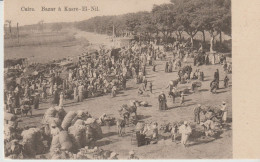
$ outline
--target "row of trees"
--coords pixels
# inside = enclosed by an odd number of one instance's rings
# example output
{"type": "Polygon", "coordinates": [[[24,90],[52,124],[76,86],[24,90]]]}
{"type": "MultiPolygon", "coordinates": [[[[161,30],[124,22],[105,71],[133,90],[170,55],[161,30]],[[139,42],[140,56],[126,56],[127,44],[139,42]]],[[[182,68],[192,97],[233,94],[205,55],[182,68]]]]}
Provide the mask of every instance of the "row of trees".
{"type": "Polygon", "coordinates": [[[193,46],[194,38],[197,33],[201,32],[203,36],[203,42],[205,42],[205,32],[208,32],[211,38],[210,43],[210,50],[213,51],[213,47],[216,36],[219,36],[221,43],[222,39],[222,33],[231,36],[231,0],[171,0],[171,3],[167,4],[157,5],[154,6],[151,12],[145,12],[131,13],[118,16],[101,16],[92,18],[85,21],[78,22],[76,26],[82,30],[104,34],[112,34],[114,25],[116,35],[137,35],[148,38],[157,37],[160,35],[166,40],[174,36],[178,39],[181,39],[184,31],[188,35],[191,41],[191,45],[193,46]]]}

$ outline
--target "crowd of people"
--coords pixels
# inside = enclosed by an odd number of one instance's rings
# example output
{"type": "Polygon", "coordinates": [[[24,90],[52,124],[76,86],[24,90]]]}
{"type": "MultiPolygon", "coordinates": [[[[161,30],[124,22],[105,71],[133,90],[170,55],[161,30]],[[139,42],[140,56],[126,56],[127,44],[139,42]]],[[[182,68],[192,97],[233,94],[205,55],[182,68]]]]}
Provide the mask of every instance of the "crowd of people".
{"type": "MultiPolygon", "coordinates": [[[[142,95],[148,90],[153,95],[153,85],[152,81],[147,80],[147,66],[152,66],[152,71],[156,72],[156,60],[166,60],[164,72],[169,73],[175,71],[179,72],[176,80],[171,81],[167,88],[170,87],[168,95],[170,95],[174,105],[176,97],[180,97],[180,105],[182,106],[185,101],[185,91],[177,91],[177,84],[185,84],[193,80],[204,81],[204,72],[198,68],[193,71],[191,65],[184,66],[187,62],[187,58],[193,58],[196,67],[203,64],[207,65],[210,64],[209,55],[204,53],[201,49],[195,52],[190,49],[186,43],[177,42],[172,45],[173,51],[170,55],[171,57],[167,58],[164,50],[155,44],[134,42],[134,41],[127,47],[123,47],[116,52],[112,49],[102,49],[98,50],[94,53],[81,55],[76,62],[71,62],[70,66],[50,66],[43,71],[34,73],[22,82],[16,82],[7,87],[4,92],[5,98],[5,110],[10,113],[17,114],[19,109],[21,112],[31,111],[31,109],[39,109],[40,100],[46,100],[51,97],[51,105],[56,106],[63,107],[65,100],[70,99],[76,102],[82,102],[88,98],[95,97],[108,94],[112,97],[116,97],[119,90],[127,90],[127,81],[132,78],[136,84],[140,84],[137,94],[142,95]]],[[[181,133],[181,142],[185,147],[192,132],[189,122],[185,121],[180,125],[174,125],[171,130],[172,140],[176,141],[177,134],[181,133]]],[[[224,69],[227,73],[231,71],[230,63],[228,64],[224,55],[218,55],[213,57],[212,65],[218,63],[222,64],[224,69]]],[[[167,96],[163,91],[158,95],[159,110],[167,110],[167,96]]],[[[201,125],[200,114],[209,112],[213,110],[204,111],[199,104],[194,110],[194,122],[201,125]]],[[[218,68],[214,74],[214,80],[210,83],[212,92],[214,88],[219,89],[219,73],[218,68]]],[[[225,123],[227,119],[227,109],[226,104],[224,101],[221,110],[220,120],[225,123]]],[[[21,64],[9,68],[16,69],[25,73],[28,67],[21,64]]],[[[158,138],[158,124],[155,124],[153,131],[153,140],[158,138]]],[[[224,79],[224,87],[227,88],[229,80],[227,74],[224,79]]],[[[129,159],[137,159],[131,151],[129,159]]],[[[192,84],[191,90],[195,91],[195,84],[192,84]]],[[[203,121],[206,131],[210,130],[203,121]]],[[[117,154],[112,157],[116,158],[117,154]]],[[[59,61],[56,63],[63,63],[59,61]]],[[[71,61],[64,59],[68,62],[71,61]]]]}

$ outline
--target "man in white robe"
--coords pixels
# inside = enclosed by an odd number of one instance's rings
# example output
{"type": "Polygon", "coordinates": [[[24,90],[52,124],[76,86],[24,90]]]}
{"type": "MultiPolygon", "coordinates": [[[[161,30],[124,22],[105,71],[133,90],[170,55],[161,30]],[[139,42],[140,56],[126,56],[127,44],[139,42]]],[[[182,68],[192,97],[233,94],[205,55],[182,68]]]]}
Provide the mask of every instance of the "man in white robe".
{"type": "Polygon", "coordinates": [[[187,142],[189,137],[192,132],[192,130],[190,126],[187,121],[184,121],[184,124],[180,126],[179,131],[180,132],[182,136],[181,137],[181,144],[183,144],[186,148],[187,142]]]}

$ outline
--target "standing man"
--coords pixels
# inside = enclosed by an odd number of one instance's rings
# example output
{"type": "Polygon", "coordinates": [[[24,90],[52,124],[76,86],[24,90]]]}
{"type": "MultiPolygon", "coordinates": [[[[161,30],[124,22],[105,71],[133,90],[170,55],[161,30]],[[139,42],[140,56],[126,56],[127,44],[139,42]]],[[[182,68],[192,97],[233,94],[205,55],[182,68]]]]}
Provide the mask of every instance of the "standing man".
{"type": "Polygon", "coordinates": [[[82,82],[78,88],[79,102],[83,102],[83,87],[82,82]]]}
{"type": "Polygon", "coordinates": [[[198,104],[197,107],[194,108],[194,122],[197,122],[197,124],[200,124],[200,116],[201,108],[201,104],[198,104]]]}
{"type": "Polygon", "coordinates": [[[54,96],[53,103],[57,106],[59,103],[59,95],[58,90],[56,90],[55,89],[54,94],[53,98],[54,96]]]}
{"type": "Polygon", "coordinates": [[[165,65],[165,71],[167,74],[168,71],[168,66],[169,68],[168,60],[165,65]]]}
{"type": "Polygon", "coordinates": [[[161,92],[161,93],[158,98],[159,102],[159,110],[166,110],[167,108],[166,101],[167,103],[166,97],[164,93],[165,92],[161,92]]]}
{"type": "Polygon", "coordinates": [[[227,117],[227,107],[226,102],[223,101],[222,104],[221,108],[222,114],[222,122],[225,123],[226,123],[227,117]]]}
{"type": "Polygon", "coordinates": [[[216,71],[214,74],[214,79],[217,83],[217,89],[219,89],[219,70],[217,68],[216,71]]]}
{"type": "Polygon", "coordinates": [[[152,82],[150,82],[149,87],[150,93],[152,93],[152,85],[153,87],[152,82]]]}
{"type": "Polygon", "coordinates": [[[181,92],[180,101],[180,105],[183,105],[184,103],[184,94],[185,93],[181,92]]]}
{"type": "Polygon", "coordinates": [[[224,87],[227,88],[228,86],[229,79],[227,75],[226,75],[224,79],[224,87]]]}
{"type": "Polygon", "coordinates": [[[181,144],[183,144],[186,148],[187,142],[189,137],[192,132],[192,130],[190,126],[187,121],[184,121],[184,124],[180,126],[179,131],[181,134],[181,144]]]}
{"type": "Polygon", "coordinates": [[[126,76],[123,76],[122,81],[122,85],[124,90],[126,90],[126,76]]]}

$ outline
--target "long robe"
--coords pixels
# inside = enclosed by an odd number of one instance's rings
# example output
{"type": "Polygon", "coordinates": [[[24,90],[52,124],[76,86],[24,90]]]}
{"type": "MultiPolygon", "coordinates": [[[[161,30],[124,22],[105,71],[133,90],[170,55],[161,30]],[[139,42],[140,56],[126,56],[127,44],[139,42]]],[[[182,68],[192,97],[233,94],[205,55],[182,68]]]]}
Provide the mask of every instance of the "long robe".
{"type": "Polygon", "coordinates": [[[192,131],[191,127],[188,125],[189,126],[181,125],[179,129],[179,131],[181,134],[181,143],[184,145],[186,145],[189,137],[192,131]]]}
{"type": "Polygon", "coordinates": [[[166,110],[167,109],[166,98],[165,94],[161,94],[161,96],[160,94],[158,98],[159,102],[159,110],[166,110]]]}

